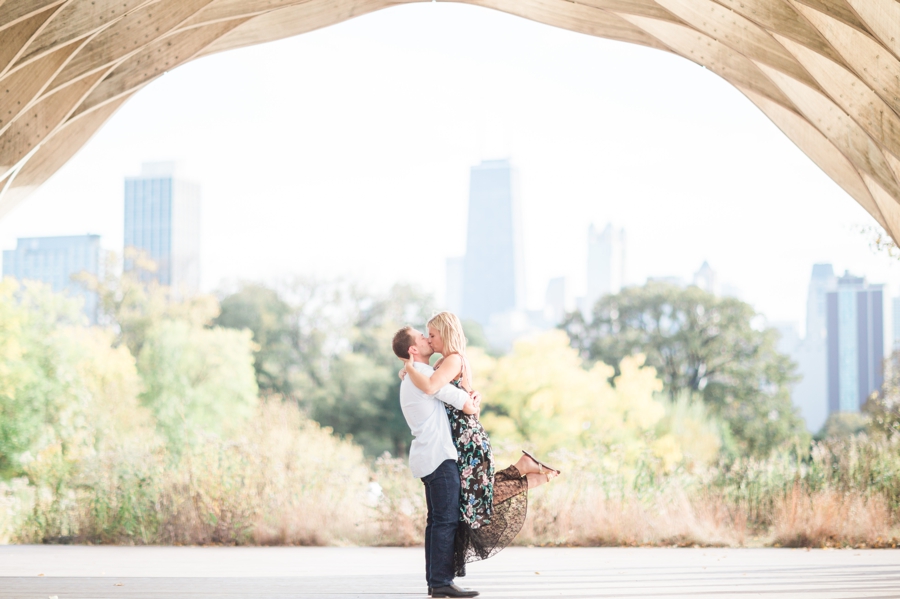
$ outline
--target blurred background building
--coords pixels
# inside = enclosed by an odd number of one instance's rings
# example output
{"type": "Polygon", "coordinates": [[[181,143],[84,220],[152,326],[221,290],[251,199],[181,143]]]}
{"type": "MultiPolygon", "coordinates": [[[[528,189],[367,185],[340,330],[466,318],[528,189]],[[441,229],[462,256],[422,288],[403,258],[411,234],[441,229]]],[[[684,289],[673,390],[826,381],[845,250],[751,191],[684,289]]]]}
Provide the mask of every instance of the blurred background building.
{"type": "Polygon", "coordinates": [[[792,395],[794,403],[799,409],[810,431],[818,431],[824,424],[829,413],[827,398],[827,381],[828,375],[827,352],[828,334],[827,311],[827,293],[836,286],[836,278],[831,264],[813,264],[808,290],[805,335],[802,340],[797,339],[793,348],[782,348],[782,352],[791,356],[798,363],[798,372],[801,378],[794,388],[792,395]]]}
{"type": "Polygon", "coordinates": [[[857,277],[846,273],[837,279],[835,288],[827,293],[827,302],[828,412],[858,412],[872,392],[880,389],[884,378],[885,340],[885,308],[883,285],[867,284],[864,277],[857,277]]]}
{"type": "Polygon", "coordinates": [[[486,160],[471,168],[468,211],[466,251],[463,257],[449,258],[446,263],[446,289],[445,304],[448,309],[458,313],[463,321],[469,321],[482,327],[490,344],[499,349],[508,349],[515,338],[534,330],[532,315],[524,310],[525,284],[521,213],[517,172],[508,159],[486,160]]]}
{"type": "Polygon", "coordinates": [[[15,249],[3,251],[3,275],[15,278],[21,281],[31,280],[43,282],[51,286],[55,292],[65,292],[74,297],[81,297],[84,301],[84,311],[92,324],[97,322],[98,299],[96,292],[88,291],[84,285],[72,279],[73,275],[85,272],[96,276],[100,274],[101,264],[100,235],[75,235],[66,236],[19,238],[15,249]]]}
{"type": "MultiPolygon", "coordinates": [[[[162,285],[171,286],[178,294],[192,294],[198,292],[200,285],[200,191],[198,185],[179,176],[177,165],[173,162],[149,162],[143,164],[140,176],[126,178],[124,192],[124,246],[141,250],[156,263],[158,268],[155,273],[142,273],[145,279],[155,279],[162,285]]],[[[126,260],[125,269],[131,269],[133,264],[126,260]]]]}
{"type": "Polygon", "coordinates": [[[625,229],[615,227],[610,223],[601,231],[593,224],[589,225],[588,235],[586,307],[589,314],[592,310],[595,303],[605,295],[618,293],[625,284],[625,229]]]}
{"type": "Polygon", "coordinates": [[[521,309],[524,297],[524,273],[521,218],[518,192],[517,173],[508,160],[486,160],[471,168],[468,210],[466,254],[463,260],[463,274],[461,314],[463,318],[474,320],[483,326],[488,326],[493,316],[521,309]]]}
{"type": "Polygon", "coordinates": [[[813,264],[808,290],[805,337],[800,338],[793,323],[772,323],[781,335],[778,349],[796,361],[799,379],[792,391],[792,401],[800,411],[809,431],[818,432],[832,413],[859,412],[869,396],[880,388],[884,379],[885,361],[897,339],[892,321],[896,322],[897,300],[892,303],[893,310],[888,309],[883,285],[867,283],[865,278],[847,273],[837,278],[831,264],[813,264]]]}

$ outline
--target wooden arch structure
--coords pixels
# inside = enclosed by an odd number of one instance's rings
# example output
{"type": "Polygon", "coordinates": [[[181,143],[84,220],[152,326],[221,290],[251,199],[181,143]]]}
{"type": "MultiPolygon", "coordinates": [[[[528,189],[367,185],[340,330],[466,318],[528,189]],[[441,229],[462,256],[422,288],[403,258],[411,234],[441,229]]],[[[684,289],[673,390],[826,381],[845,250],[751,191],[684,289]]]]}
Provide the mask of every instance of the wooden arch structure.
{"type": "MultiPolygon", "coordinates": [[[[896,240],[900,241],[900,0],[462,0],[581,33],[643,45],[678,54],[713,71],[739,89],[802,150],[874,217],[896,240]]],[[[132,94],[166,71],[200,56],[296,35],[380,9],[417,0],[0,0],[0,217],[59,169],[132,94]]]]}

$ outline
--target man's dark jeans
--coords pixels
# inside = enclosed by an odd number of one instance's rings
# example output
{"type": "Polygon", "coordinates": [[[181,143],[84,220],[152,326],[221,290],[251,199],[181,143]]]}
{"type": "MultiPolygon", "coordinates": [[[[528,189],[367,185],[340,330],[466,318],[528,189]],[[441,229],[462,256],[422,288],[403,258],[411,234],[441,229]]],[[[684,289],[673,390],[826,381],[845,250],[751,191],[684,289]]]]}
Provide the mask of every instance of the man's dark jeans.
{"type": "Polygon", "coordinates": [[[431,474],[422,478],[425,488],[427,515],[425,534],[426,578],[428,586],[434,588],[452,584],[454,576],[453,558],[455,534],[460,520],[459,502],[460,498],[460,475],[456,460],[446,460],[431,474]]]}

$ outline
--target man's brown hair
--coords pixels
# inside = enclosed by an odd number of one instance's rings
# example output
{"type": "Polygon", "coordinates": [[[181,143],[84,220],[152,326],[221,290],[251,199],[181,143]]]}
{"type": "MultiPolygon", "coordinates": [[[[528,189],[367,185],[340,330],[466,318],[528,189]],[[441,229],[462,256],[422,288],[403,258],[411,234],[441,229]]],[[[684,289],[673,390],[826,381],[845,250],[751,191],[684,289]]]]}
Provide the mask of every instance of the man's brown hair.
{"type": "Polygon", "coordinates": [[[410,359],[409,348],[415,344],[415,341],[412,334],[413,327],[407,325],[396,332],[393,338],[392,347],[395,354],[400,358],[406,360],[410,359]]]}

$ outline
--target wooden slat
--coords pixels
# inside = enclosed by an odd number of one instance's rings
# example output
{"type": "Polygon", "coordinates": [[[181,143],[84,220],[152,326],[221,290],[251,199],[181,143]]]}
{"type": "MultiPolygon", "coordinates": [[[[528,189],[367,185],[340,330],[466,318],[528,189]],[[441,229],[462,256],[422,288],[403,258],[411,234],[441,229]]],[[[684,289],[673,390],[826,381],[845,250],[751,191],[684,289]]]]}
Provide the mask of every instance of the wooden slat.
{"type": "Polygon", "coordinates": [[[846,156],[803,116],[751,90],[740,89],[802,151],[831,178],[846,191],[880,224],[885,228],[886,222],[859,173],[846,156]]]}
{"type": "Polygon", "coordinates": [[[817,52],[839,62],[841,58],[815,28],[810,25],[805,19],[801,18],[794,8],[788,2],[768,0],[715,0],[721,5],[745,17],[770,32],[774,32],[805,45],[817,52]]]}
{"type": "Polygon", "coordinates": [[[900,3],[896,0],[848,0],[848,4],[852,7],[879,41],[892,51],[896,58],[900,58],[900,3]]]}
{"type": "Polygon", "coordinates": [[[625,18],[665,44],[675,52],[686,58],[704,66],[735,85],[752,90],[788,107],[792,107],[791,102],[754,64],[751,60],[708,36],[688,27],[640,17],[625,16],[625,18]]]}
{"type": "Polygon", "coordinates": [[[55,6],[19,21],[2,32],[3,42],[0,46],[0,77],[10,69],[14,61],[20,57],[31,40],[54,13],[55,6]]]}
{"type": "Polygon", "coordinates": [[[50,86],[51,90],[99,70],[103,70],[163,37],[208,4],[212,0],[163,0],[143,7],[125,16],[90,40],[83,50],[71,61],[50,86]]]}
{"type": "Polygon", "coordinates": [[[759,66],[769,77],[787,95],[802,114],[827,138],[844,154],[861,174],[867,174],[891,194],[900,199],[900,186],[895,179],[893,172],[878,144],[864,131],[862,127],[829,98],[823,94],[765,65],[759,66]]]}
{"type": "Polygon", "coordinates": [[[87,95],[105,74],[101,72],[80,81],[40,100],[17,117],[4,132],[0,140],[0,166],[10,166],[16,163],[53,133],[80,104],[87,95]]]}
{"type": "Polygon", "coordinates": [[[20,21],[31,17],[50,8],[59,7],[73,0],[6,0],[0,4],[0,36],[3,36],[3,30],[14,25],[20,21]]]}
{"type": "Polygon", "coordinates": [[[566,0],[461,0],[467,3],[480,5],[523,17],[538,22],[589,35],[633,43],[668,51],[666,46],[624,18],[628,15],[645,16],[659,20],[680,23],[679,19],[661,7],[651,8],[646,3],[608,2],[577,3],[566,0]],[[599,8],[595,6],[606,6],[609,8],[599,8]]]}
{"type": "Polygon", "coordinates": [[[253,17],[220,38],[199,55],[203,56],[247,46],[283,39],[335,24],[388,6],[390,2],[385,0],[310,0],[299,4],[253,17]]]}
{"type": "Polygon", "coordinates": [[[827,94],[875,140],[887,151],[900,158],[900,117],[864,82],[848,70],[841,66],[799,44],[783,38],[782,42],[813,75],[827,94]]]}
{"type": "Polygon", "coordinates": [[[188,61],[204,48],[224,33],[241,24],[240,20],[232,20],[203,27],[198,30],[192,30],[172,35],[157,41],[118,65],[85,99],[73,114],[73,118],[133,92],[169,70],[188,61]]]}
{"type": "Polygon", "coordinates": [[[1,144],[4,133],[11,123],[39,97],[50,81],[79,47],[77,40],[45,56],[27,68],[14,71],[0,79],[0,137],[1,144]]]}
{"type": "Polygon", "coordinates": [[[863,32],[867,31],[865,24],[859,18],[848,2],[844,0],[798,0],[801,3],[842,22],[863,32]]]}
{"type": "Polygon", "coordinates": [[[900,61],[872,37],[836,19],[793,0],[789,0],[806,19],[810,21],[838,52],[846,64],[864,81],[875,90],[894,111],[900,113],[900,61]]]}
{"type": "Polygon", "coordinates": [[[6,194],[0,198],[0,218],[7,213],[49,178],[83,147],[96,132],[129,97],[124,96],[84,116],[83,118],[68,122],[55,132],[51,138],[43,143],[35,154],[24,166],[16,176],[6,194]]]}
{"type": "Polygon", "coordinates": [[[737,13],[709,0],[658,0],[661,4],[693,27],[738,52],[747,58],[765,63],[813,87],[818,87],[815,81],[789,52],[767,32],[756,24],[737,13]]]}
{"type": "Polygon", "coordinates": [[[883,228],[895,239],[900,238],[900,206],[894,196],[893,197],[876,181],[864,172],[862,176],[865,183],[869,189],[884,219],[883,228]]]}
{"type": "Polygon", "coordinates": [[[137,7],[158,1],[159,0],[91,0],[74,2],[62,7],[42,30],[35,40],[29,43],[25,53],[18,60],[19,64],[40,56],[68,42],[86,37],[109,26],[130,12],[134,11],[137,7]]]}

